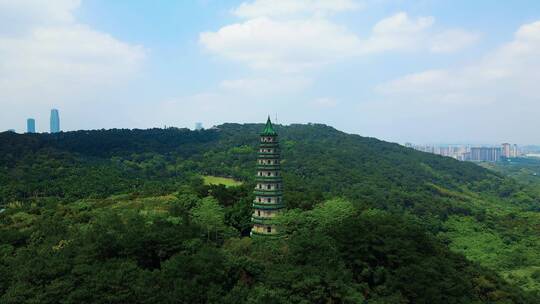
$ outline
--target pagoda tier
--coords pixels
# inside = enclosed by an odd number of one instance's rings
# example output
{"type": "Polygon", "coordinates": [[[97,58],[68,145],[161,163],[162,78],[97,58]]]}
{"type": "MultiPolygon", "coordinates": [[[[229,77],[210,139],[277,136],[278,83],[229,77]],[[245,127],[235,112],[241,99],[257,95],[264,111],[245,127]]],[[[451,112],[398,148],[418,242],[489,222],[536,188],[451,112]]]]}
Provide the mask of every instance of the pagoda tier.
{"type": "Polygon", "coordinates": [[[255,198],[252,205],[254,212],[253,212],[251,221],[253,225],[251,235],[271,236],[278,234],[278,229],[275,224],[274,219],[285,207],[283,199],[283,184],[280,169],[280,152],[277,134],[273,128],[269,117],[263,131],[260,135],[260,139],[257,164],[256,168],[257,172],[255,179],[256,185],[254,190],[255,198]]]}

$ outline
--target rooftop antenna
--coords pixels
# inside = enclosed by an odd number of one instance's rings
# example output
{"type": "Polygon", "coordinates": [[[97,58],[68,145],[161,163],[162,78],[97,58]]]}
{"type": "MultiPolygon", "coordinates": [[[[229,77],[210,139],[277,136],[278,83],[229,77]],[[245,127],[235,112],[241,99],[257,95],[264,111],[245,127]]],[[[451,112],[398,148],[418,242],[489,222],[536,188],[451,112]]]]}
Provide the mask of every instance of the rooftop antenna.
{"type": "Polygon", "coordinates": [[[275,123],[278,124],[278,117],[276,112],[275,115],[275,123]]]}

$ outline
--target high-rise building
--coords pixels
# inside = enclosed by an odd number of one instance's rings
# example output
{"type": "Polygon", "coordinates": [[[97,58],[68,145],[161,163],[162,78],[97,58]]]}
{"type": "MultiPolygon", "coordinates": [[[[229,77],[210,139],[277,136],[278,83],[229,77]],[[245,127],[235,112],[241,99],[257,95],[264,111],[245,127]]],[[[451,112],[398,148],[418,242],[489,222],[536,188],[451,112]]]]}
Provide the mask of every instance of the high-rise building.
{"type": "Polygon", "coordinates": [[[280,172],[280,152],[278,139],[269,117],[264,129],[260,134],[260,141],[258,153],[256,182],[256,186],[254,192],[255,198],[252,206],[254,210],[251,221],[253,225],[251,232],[251,236],[262,236],[275,235],[279,232],[274,222],[274,218],[284,209],[282,178],[280,172]]]}
{"type": "Polygon", "coordinates": [[[512,157],[518,157],[520,156],[520,152],[517,144],[514,144],[513,146],[512,153],[512,157]]]}
{"type": "Polygon", "coordinates": [[[508,143],[503,143],[502,146],[502,156],[508,158],[513,157],[512,152],[512,146],[508,143]]]}
{"type": "Polygon", "coordinates": [[[202,122],[196,122],[195,125],[195,130],[201,130],[203,129],[203,125],[202,122]]]}
{"type": "Polygon", "coordinates": [[[502,148],[496,147],[473,147],[470,151],[470,155],[468,160],[473,161],[498,162],[501,158],[503,153],[502,148]]]}
{"type": "Polygon", "coordinates": [[[51,110],[50,121],[50,132],[52,133],[56,133],[60,132],[60,122],[59,113],[57,109],[53,109],[51,110]]]}
{"type": "Polygon", "coordinates": [[[36,132],[35,125],[35,119],[31,118],[28,118],[27,121],[27,133],[34,133],[36,132]]]}

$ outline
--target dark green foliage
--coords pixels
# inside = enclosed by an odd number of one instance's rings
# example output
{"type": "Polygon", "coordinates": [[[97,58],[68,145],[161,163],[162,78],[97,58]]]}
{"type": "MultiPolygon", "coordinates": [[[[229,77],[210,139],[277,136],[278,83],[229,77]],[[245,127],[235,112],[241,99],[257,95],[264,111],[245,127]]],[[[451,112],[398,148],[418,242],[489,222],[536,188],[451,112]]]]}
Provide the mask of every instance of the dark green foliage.
{"type": "Polygon", "coordinates": [[[476,165],[418,152],[393,144],[343,133],[323,125],[275,126],[282,146],[286,204],[290,210],[281,219],[283,237],[275,240],[240,238],[249,234],[257,139],[262,125],[225,124],[217,130],[195,131],[176,129],[85,131],[54,134],[0,134],[0,205],[6,205],[6,211],[0,214],[0,303],[537,303],[538,295],[531,282],[538,279],[538,208],[538,196],[527,187],[476,165]],[[244,182],[241,186],[204,185],[201,175],[233,177],[244,182]],[[505,281],[501,277],[530,289],[525,292],[505,281]],[[523,278],[531,280],[526,284],[520,283],[523,278]],[[489,246],[499,244],[496,251],[489,246]]]}

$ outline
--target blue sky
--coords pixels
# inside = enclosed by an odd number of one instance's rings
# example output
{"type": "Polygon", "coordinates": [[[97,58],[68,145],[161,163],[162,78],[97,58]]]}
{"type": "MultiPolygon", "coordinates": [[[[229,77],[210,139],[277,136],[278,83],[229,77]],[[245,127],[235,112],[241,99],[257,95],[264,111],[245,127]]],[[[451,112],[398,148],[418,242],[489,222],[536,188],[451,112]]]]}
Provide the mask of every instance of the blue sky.
{"type": "Polygon", "coordinates": [[[539,143],[538,132],[540,125],[540,1],[465,1],[317,0],[184,1],[30,0],[0,0],[0,129],[24,130],[26,117],[36,118],[38,131],[48,131],[49,108],[59,108],[63,130],[113,128],[192,127],[197,120],[208,126],[225,122],[263,122],[268,114],[284,124],[314,122],[325,123],[347,132],[399,142],[432,143],[539,143]]]}

